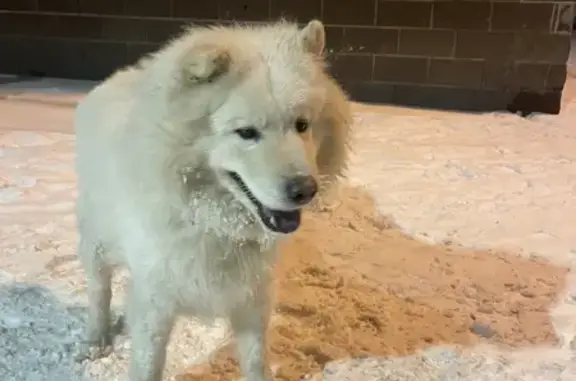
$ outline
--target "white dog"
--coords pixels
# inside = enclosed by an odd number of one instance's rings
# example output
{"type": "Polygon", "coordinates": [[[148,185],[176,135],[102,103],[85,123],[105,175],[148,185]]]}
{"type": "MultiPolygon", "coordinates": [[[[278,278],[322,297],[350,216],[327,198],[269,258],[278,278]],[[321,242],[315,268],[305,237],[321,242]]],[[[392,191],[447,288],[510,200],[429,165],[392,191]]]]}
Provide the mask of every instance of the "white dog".
{"type": "Polygon", "coordinates": [[[228,319],[235,338],[241,370],[248,381],[271,380],[265,357],[265,336],[270,310],[267,292],[278,239],[299,229],[301,209],[344,170],[351,117],[348,102],[340,87],[325,73],[323,54],[325,35],[323,23],[313,20],[302,29],[286,21],[251,27],[191,28],[156,53],[116,73],[91,92],[78,107],[76,115],[77,148],[79,256],[87,276],[89,300],[88,347],[93,356],[103,355],[112,342],[110,327],[111,276],[114,266],[126,266],[132,276],[127,299],[127,324],[132,343],[129,381],[157,381],[162,379],[167,343],[176,316],[185,315],[211,320],[220,316],[228,319]]]}

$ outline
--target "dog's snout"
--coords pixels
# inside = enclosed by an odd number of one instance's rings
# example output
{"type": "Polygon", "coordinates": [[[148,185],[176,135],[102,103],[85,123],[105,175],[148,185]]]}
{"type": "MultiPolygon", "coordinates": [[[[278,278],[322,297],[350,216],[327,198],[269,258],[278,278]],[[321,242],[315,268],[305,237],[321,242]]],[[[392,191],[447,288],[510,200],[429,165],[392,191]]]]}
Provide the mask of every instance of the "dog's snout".
{"type": "Polygon", "coordinates": [[[313,176],[296,176],[288,181],[286,185],[286,194],[288,199],[292,202],[296,204],[305,204],[309,202],[313,199],[316,194],[318,190],[318,186],[317,182],[313,176]]]}

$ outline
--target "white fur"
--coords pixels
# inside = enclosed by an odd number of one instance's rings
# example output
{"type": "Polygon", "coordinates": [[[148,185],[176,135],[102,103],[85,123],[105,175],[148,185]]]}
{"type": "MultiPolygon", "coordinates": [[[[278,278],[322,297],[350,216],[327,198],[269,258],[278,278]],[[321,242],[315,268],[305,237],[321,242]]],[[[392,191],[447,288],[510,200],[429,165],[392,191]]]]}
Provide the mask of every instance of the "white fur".
{"type": "Polygon", "coordinates": [[[325,74],[323,65],[324,29],[320,21],[312,21],[303,30],[285,21],[257,27],[191,28],[158,52],[135,65],[117,72],[90,93],[78,107],[76,115],[77,146],[79,255],[88,279],[89,309],[88,345],[100,355],[111,344],[110,319],[110,280],[114,266],[126,266],[131,272],[131,285],[127,300],[127,321],[132,343],[132,356],[129,373],[129,381],[159,381],[163,371],[166,346],[175,317],[181,315],[192,315],[209,321],[217,317],[228,317],[235,335],[241,367],[247,381],[262,381],[271,379],[265,360],[265,335],[269,313],[268,284],[280,235],[267,230],[255,213],[253,205],[223,172],[234,171],[240,174],[255,196],[268,207],[286,208],[282,195],[282,178],[300,174],[316,176],[324,188],[343,171],[346,159],[350,110],[345,96],[336,83],[325,74]],[[232,130],[253,125],[264,134],[259,142],[244,142],[232,130]],[[299,135],[292,128],[296,117],[304,117],[310,121],[312,131],[299,135]]]}

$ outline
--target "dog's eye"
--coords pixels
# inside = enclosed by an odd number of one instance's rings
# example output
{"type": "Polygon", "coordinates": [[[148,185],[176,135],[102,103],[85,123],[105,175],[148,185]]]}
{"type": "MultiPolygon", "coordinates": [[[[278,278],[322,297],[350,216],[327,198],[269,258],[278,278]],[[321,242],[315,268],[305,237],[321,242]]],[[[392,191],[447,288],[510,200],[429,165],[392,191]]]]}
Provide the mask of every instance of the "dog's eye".
{"type": "Polygon", "coordinates": [[[307,120],[302,118],[298,118],[295,122],[295,128],[298,133],[303,133],[307,131],[309,127],[309,124],[307,120]]]}
{"type": "Polygon", "coordinates": [[[256,129],[252,127],[247,127],[245,128],[240,128],[235,130],[235,133],[240,137],[245,140],[259,140],[261,136],[260,132],[256,129]]]}

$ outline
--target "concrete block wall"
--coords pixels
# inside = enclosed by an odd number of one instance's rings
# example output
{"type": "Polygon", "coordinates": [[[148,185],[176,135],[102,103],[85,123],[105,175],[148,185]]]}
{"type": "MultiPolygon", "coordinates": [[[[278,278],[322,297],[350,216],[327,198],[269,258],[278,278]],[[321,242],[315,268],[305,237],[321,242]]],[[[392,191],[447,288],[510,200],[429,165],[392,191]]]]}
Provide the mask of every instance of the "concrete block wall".
{"type": "Polygon", "coordinates": [[[327,25],[328,55],[333,73],[355,99],[363,101],[466,110],[495,110],[559,112],[570,47],[570,36],[574,14],[574,2],[551,0],[354,0],[218,0],[204,1],[182,0],[0,0],[0,73],[91,79],[102,79],[118,67],[134,62],[139,56],[155,49],[188,22],[203,24],[233,21],[261,22],[283,16],[304,23],[312,18],[320,18],[327,25]]]}

